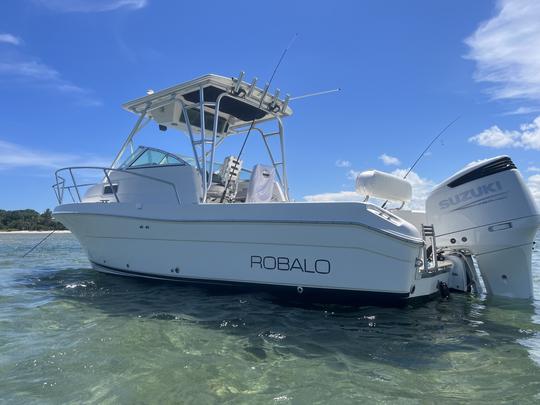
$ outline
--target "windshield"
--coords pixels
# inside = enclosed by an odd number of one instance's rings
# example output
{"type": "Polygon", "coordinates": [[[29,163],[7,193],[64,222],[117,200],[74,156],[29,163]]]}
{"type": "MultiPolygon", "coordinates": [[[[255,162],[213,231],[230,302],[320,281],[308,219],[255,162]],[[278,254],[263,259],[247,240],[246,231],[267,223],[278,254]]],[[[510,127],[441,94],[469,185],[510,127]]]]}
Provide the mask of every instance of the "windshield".
{"type": "MultiPolygon", "coordinates": [[[[131,168],[136,168],[171,165],[189,165],[197,168],[197,161],[192,157],[172,154],[161,150],[144,146],[139,146],[119,167],[120,169],[131,168]]],[[[243,181],[248,181],[251,176],[251,171],[246,169],[242,168],[240,174],[239,179],[243,181]]],[[[217,176],[223,163],[214,162],[214,176],[217,176]]]]}
{"type": "Polygon", "coordinates": [[[156,149],[140,146],[125,160],[119,168],[129,168],[154,166],[175,165],[186,165],[185,161],[179,157],[167,152],[156,149]]]}

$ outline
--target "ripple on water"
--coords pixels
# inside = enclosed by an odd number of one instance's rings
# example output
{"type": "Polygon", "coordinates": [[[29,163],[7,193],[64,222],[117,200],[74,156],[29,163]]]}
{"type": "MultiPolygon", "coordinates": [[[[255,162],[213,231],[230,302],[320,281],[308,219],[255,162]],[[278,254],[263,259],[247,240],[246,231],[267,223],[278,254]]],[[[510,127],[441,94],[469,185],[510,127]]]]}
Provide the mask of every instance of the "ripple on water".
{"type": "MultiPolygon", "coordinates": [[[[39,238],[34,235],[1,235],[0,243],[0,392],[7,403],[105,402],[278,403],[345,403],[385,401],[417,402],[419,398],[429,401],[534,403],[540,398],[540,301],[527,302],[452,294],[450,301],[434,301],[412,308],[350,308],[317,306],[302,308],[280,304],[260,294],[221,294],[192,287],[103,275],[91,270],[82,250],[71,235],[53,235],[41,249],[24,260],[13,253],[26,251],[39,238]]],[[[537,251],[534,256],[535,294],[540,297],[540,259],[537,251]]]]}

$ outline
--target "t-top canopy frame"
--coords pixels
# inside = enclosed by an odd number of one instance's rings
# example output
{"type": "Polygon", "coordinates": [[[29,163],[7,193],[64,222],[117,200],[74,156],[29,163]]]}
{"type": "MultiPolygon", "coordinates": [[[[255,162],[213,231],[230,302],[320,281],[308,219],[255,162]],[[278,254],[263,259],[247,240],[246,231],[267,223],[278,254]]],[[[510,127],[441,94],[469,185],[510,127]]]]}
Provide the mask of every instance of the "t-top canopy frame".
{"type": "Polygon", "coordinates": [[[150,111],[169,104],[176,99],[182,99],[186,106],[199,104],[201,99],[199,89],[204,88],[204,98],[208,110],[214,109],[212,103],[217,102],[217,98],[223,93],[227,93],[231,97],[222,102],[220,116],[227,118],[231,129],[250,123],[254,119],[258,122],[274,119],[276,116],[283,117],[292,115],[292,109],[288,106],[289,96],[284,99],[279,99],[279,88],[273,95],[268,93],[268,83],[263,89],[256,87],[256,78],[249,84],[242,81],[243,73],[237,78],[229,78],[213,74],[209,74],[175,86],[147,95],[124,104],[123,109],[139,114],[145,111],[150,111]]]}
{"type": "Polygon", "coordinates": [[[268,92],[268,84],[262,89],[256,87],[256,78],[249,84],[243,81],[243,71],[238,78],[229,78],[210,74],[169,88],[132,101],[124,104],[122,108],[140,115],[136,123],[113,162],[112,167],[116,166],[128,146],[133,147],[133,137],[152,119],[162,125],[163,114],[167,115],[167,122],[173,128],[184,131],[189,135],[195,160],[201,179],[203,190],[202,202],[206,202],[207,193],[212,183],[212,176],[207,173],[213,173],[214,166],[215,151],[229,135],[255,131],[261,135],[270,159],[276,171],[278,180],[287,200],[289,200],[289,191],[286,170],[284,138],[282,118],[292,115],[292,110],[288,107],[289,95],[284,99],[279,99],[279,88],[272,96],[268,92]],[[272,152],[268,139],[273,136],[279,136],[280,148],[280,159],[276,160],[276,154],[272,152]],[[277,130],[266,133],[258,124],[270,121],[277,121],[277,130]]]}

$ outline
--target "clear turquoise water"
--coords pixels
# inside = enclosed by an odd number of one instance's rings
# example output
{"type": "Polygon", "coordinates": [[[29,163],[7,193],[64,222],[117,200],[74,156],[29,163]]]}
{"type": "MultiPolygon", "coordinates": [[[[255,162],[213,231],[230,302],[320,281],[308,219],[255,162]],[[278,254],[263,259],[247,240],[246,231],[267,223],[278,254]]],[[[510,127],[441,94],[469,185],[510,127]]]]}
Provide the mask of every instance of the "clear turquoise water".
{"type": "MultiPolygon", "coordinates": [[[[287,404],[383,402],[397,401],[402,403],[485,402],[540,403],[540,301],[518,301],[453,294],[450,301],[433,301],[418,307],[401,309],[366,307],[349,310],[334,308],[297,308],[279,304],[260,294],[218,294],[183,285],[143,281],[99,274],[91,269],[80,246],[70,234],[54,235],[40,248],[23,260],[20,256],[44,235],[0,235],[0,401],[11,404],[82,403],[270,403],[287,404]]],[[[534,254],[536,297],[540,297],[540,255],[537,250],[534,254]]]]}

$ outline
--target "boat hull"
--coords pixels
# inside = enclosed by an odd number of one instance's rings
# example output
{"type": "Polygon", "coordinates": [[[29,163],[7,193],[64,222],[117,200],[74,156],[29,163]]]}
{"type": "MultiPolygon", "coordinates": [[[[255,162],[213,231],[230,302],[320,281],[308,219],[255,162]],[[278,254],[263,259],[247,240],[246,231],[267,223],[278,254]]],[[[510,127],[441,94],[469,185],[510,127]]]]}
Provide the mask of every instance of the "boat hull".
{"type": "Polygon", "coordinates": [[[418,281],[416,264],[423,244],[352,223],[323,223],[306,220],[295,222],[276,219],[271,221],[242,219],[219,221],[209,219],[195,220],[138,217],[86,212],[56,211],[54,216],[65,224],[80,241],[96,270],[127,276],[142,277],[176,281],[261,289],[317,299],[325,297],[333,301],[369,301],[400,300],[408,297],[418,281]]]}

